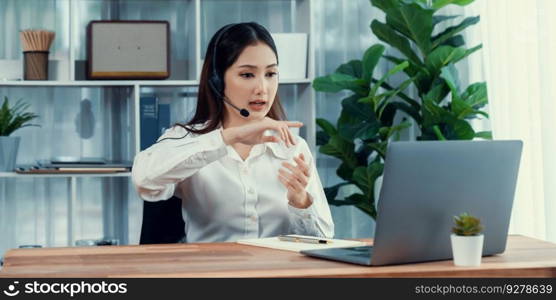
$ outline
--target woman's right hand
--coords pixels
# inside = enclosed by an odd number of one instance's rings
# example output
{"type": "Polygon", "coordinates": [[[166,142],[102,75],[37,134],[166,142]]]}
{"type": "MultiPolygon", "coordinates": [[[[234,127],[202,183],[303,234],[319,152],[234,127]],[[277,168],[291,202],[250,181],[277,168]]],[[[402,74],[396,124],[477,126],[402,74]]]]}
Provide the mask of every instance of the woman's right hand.
{"type": "Polygon", "coordinates": [[[288,147],[295,145],[295,140],[288,127],[294,127],[298,128],[303,126],[303,123],[299,122],[285,121],[279,121],[266,117],[263,120],[236,127],[227,128],[222,131],[222,135],[225,143],[229,145],[237,143],[240,143],[248,145],[254,145],[269,142],[276,142],[283,141],[287,148],[288,147]],[[264,135],[266,130],[272,130],[276,132],[278,136],[272,135],[268,136],[264,135]]]}

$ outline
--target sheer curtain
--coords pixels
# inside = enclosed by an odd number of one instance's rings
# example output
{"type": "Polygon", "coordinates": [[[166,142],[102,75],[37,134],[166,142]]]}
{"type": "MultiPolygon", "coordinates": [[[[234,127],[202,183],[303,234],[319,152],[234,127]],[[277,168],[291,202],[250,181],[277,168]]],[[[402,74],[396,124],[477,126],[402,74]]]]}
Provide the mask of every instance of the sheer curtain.
{"type": "Polygon", "coordinates": [[[485,48],[481,51],[484,64],[485,77],[488,83],[489,102],[492,128],[495,139],[523,139],[524,146],[510,228],[510,233],[516,233],[556,242],[556,157],[556,137],[554,133],[556,106],[555,102],[556,90],[556,10],[556,1],[550,0],[525,1],[521,0],[479,0],[470,8],[473,13],[481,15],[480,29],[479,33],[485,48]]]}

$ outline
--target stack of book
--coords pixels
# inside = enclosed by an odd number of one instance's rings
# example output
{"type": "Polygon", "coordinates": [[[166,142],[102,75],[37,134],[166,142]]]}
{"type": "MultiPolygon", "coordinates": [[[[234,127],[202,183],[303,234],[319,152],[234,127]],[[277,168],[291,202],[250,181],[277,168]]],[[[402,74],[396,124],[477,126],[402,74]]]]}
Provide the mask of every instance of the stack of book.
{"type": "Polygon", "coordinates": [[[81,158],[60,157],[50,160],[43,160],[37,161],[37,165],[19,166],[16,168],[16,172],[22,174],[30,174],[45,173],[49,174],[64,173],[106,173],[129,172],[132,166],[132,162],[128,161],[121,161],[119,162],[109,161],[99,158],[81,158]]]}

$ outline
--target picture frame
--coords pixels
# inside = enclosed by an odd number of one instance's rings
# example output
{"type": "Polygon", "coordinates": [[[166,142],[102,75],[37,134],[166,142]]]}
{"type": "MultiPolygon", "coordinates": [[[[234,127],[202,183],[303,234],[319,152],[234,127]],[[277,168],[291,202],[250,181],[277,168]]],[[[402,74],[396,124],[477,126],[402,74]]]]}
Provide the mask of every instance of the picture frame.
{"type": "Polygon", "coordinates": [[[87,79],[94,79],[167,79],[170,75],[170,26],[168,21],[114,20],[107,21],[95,20],[88,23],[87,34],[87,79]]]}

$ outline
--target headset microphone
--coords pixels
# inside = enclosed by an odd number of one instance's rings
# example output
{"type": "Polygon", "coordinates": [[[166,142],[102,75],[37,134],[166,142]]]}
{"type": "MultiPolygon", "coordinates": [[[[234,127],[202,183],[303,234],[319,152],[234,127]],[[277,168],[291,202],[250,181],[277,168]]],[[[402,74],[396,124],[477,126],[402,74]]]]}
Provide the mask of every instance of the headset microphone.
{"type": "Polygon", "coordinates": [[[250,112],[246,109],[241,109],[236,106],[229,101],[224,97],[222,97],[222,100],[231,106],[235,109],[239,111],[242,116],[247,118],[248,116],[249,118],[250,112]]]}
{"type": "Polygon", "coordinates": [[[249,117],[250,113],[247,109],[243,108],[239,108],[233,104],[223,95],[224,85],[222,78],[219,76],[218,71],[216,67],[217,47],[223,34],[229,30],[229,29],[238,24],[229,24],[221,29],[218,34],[214,37],[214,41],[212,57],[212,73],[209,77],[207,81],[210,89],[212,90],[214,95],[222,100],[240,112],[240,115],[246,118],[249,117]]]}

